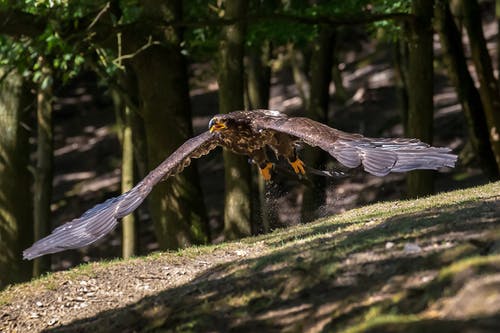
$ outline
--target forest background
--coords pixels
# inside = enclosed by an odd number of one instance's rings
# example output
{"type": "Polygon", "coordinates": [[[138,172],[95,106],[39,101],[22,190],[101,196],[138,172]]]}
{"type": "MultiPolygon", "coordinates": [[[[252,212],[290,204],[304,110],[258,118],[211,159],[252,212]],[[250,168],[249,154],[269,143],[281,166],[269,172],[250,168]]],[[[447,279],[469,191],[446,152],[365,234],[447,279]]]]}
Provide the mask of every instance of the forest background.
{"type": "MultiPolygon", "coordinates": [[[[497,18],[494,1],[461,0],[353,1],[235,1],[126,0],[118,1],[1,1],[0,12],[0,286],[29,279],[49,270],[56,270],[99,258],[142,254],[157,249],[170,249],[237,238],[260,233],[372,202],[403,197],[420,197],[430,193],[499,179],[500,169],[500,100],[498,81],[497,18]],[[245,158],[221,152],[200,160],[182,173],[157,186],[140,212],[124,219],[122,228],[97,247],[46,257],[30,262],[21,260],[22,250],[57,226],[81,214],[86,208],[128,189],[190,137],[206,128],[210,116],[239,109],[274,108],[292,115],[304,115],[340,129],[370,136],[406,136],[453,149],[460,157],[459,167],[450,172],[413,172],[407,176],[395,175],[380,179],[353,170],[347,179],[315,178],[300,180],[285,173],[266,186],[245,158]]],[[[339,168],[322,154],[305,149],[306,162],[317,168],[339,168]]]]}

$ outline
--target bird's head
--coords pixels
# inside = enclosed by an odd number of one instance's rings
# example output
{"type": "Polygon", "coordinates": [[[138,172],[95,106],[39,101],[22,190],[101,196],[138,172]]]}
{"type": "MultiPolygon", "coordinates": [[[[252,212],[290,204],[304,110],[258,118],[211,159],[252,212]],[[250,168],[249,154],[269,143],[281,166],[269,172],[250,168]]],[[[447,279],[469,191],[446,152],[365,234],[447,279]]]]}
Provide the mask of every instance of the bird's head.
{"type": "Polygon", "coordinates": [[[209,130],[211,133],[215,132],[219,132],[228,128],[228,119],[226,119],[219,117],[216,116],[211,119],[208,126],[209,130]]]}

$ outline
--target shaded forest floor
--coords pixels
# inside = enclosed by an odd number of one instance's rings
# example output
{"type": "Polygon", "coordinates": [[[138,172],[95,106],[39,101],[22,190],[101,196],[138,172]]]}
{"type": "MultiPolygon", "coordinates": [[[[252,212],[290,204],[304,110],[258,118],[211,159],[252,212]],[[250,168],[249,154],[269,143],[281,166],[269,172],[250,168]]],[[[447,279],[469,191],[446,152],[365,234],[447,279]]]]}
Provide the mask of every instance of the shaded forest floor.
{"type": "Polygon", "coordinates": [[[32,282],[10,287],[0,293],[0,332],[7,332],[175,332],[278,332],[315,332],[324,331],[347,332],[498,332],[500,328],[500,182],[479,187],[445,193],[419,200],[386,202],[355,209],[310,223],[235,242],[186,249],[175,252],[158,253],[136,259],[85,264],[69,271],[54,273],[32,282]]]}

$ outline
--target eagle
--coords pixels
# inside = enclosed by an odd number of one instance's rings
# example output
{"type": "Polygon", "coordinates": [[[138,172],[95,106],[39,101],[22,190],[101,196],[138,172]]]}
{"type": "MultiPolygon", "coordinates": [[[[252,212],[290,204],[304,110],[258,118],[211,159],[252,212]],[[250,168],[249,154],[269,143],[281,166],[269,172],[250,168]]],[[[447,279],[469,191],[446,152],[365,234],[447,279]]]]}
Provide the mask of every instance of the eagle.
{"type": "Polygon", "coordinates": [[[384,176],[391,172],[405,172],[418,169],[428,169],[435,170],[442,167],[454,167],[457,159],[449,148],[433,147],[416,139],[396,138],[370,138],[341,131],[305,117],[290,117],[278,111],[268,110],[253,110],[249,111],[238,111],[214,116],[209,123],[208,130],[188,140],[169,156],[133,188],[119,196],[111,198],[91,208],[81,216],[54,229],[50,235],[37,241],[23,252],[24,259],[30,260],[43,255],[86,246],[97,241],[116,227],[119,219],[133,212],[145,199],[157,183],[180,172],[189,165],[191,160],[206,155],[219,145],[237,154],[247,155],[252,163],[257,165],[264,179],[269,182],[274,165],[267,153],[271,151],[278,157],[287,161],[295,173],[301,176],[306,174],[307,169],[297,152],[297,145],[302,143],[322,149],[347,168],[355,168],[361,166],[367,172],[376,176],[384,176]]]}

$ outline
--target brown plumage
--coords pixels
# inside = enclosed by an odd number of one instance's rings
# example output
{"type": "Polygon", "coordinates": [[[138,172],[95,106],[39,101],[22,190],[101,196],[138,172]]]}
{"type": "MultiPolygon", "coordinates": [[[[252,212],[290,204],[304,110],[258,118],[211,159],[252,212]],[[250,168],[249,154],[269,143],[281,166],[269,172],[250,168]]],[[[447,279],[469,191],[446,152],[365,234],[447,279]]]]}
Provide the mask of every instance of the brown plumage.
{"type": "Polygon", "coordinates": [[[432,147],[415,139],[395,139],[367,138],[359,134],[352,134],[337,130],[307,118],[293,118],[276,111],[264,110],[238,111],[213,117],[209,124],[209,131],[188,140],[132,189],[120,196],[109,199],[87,211],[81,216],[57,228],[48,236],[36,242],[22,253],[25,259],[31,259],[47,254],[89,245],[109,233],[117,224],[119,219],[129,214],[137,208],[152,190],[153,186],[162,180],[180,172],[190,163],[191,159],[205,155],[218,146],[222,146],[238,154],[248,155],[259,167],[264,178],[269,180],[272,164],[267,157],[265,149],[269,148],[278,156],[286,159],[297,174],[305,174],[304,164],[297,156],[295,145],[300,142],[323,149],[345,166],[351,168],[362,166],[365,171],[377,176],[384,176],[391,172],[404,172],[417,169],[435,169],[454,166],[458,156],[450,153],[450,149],[432,147]]]}

